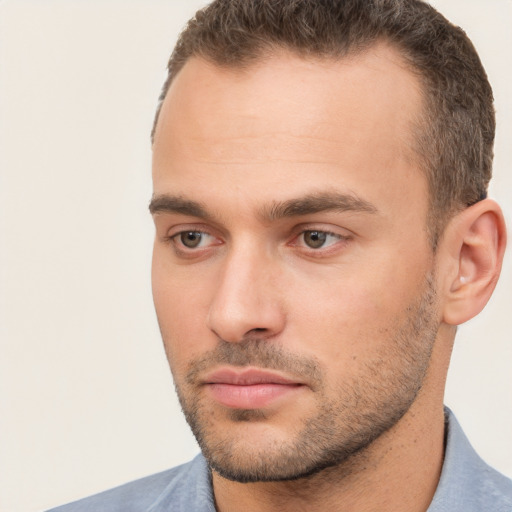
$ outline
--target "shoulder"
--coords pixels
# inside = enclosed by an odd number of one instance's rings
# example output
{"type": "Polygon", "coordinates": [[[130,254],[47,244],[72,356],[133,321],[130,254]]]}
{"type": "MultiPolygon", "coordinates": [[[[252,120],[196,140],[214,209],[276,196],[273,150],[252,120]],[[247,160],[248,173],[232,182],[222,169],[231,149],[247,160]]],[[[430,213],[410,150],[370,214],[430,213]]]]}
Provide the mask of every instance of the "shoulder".
{"type": "Polygon", "coordinates": [[[53,509],[47,512],[131,512],[188,511],[192,510],[205,511],[214,510],[209,471],[207,464],[203,457],[199,455],[189,463],[131,482],[75,502],[53,509]]]}
{"type": "Polygon", "coordinates": [[[492,512],[512,512],[512,481],[485,463],[474,450],[451,411],[446,410],[446,442],[445,459],[438,488],[428,512],[452,512],[456,511],[475,512],[487,511],[492,512]]]}

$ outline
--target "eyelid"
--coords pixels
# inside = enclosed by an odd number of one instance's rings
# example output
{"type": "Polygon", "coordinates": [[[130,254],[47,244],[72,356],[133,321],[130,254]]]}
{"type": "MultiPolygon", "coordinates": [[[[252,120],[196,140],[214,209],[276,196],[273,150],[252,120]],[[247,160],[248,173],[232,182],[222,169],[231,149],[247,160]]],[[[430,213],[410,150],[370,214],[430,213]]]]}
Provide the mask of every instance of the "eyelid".
{"type": "Polygon", "coordinates": [[[306,233],[310,233],[315,232],[325,234],[325,235],[333,237],[339,240],[346,240],[350,238],[351,237],[342,234],[333,232],[331,231],[316,229],[305,229],[307,230],[303,230],[294,238],[296,239],[302,235],[306,233]]]}
{"type": "Polygon", "coordinates": [[[335,227],[331,225],[321,225],[312,223],[310,224],[303,224],[296,227],[292,238],[288,245],[297,249],[302,253],[313,258],[324,258],[339,253],[354,237],[354,233],[344,228],[332,229],[335,227]],[[338,240],[324,247],[314,248],[308,247],[304,241],[300,242],[300,237],[309,232],[316,232],[322,233],[337,238],[338,240]]]}
{"type": "Polygon", "coordinates": [[[355,236],[354,232],[348,229],[343,227],[325,223],[312,222],[310,223],[306,223],[300,224],[295,227],[293,231],[293,238],[305,232],[316,231],[342,238],[351,238],[355,236]]]}
{"type": "Polygon", "coordinates": [[[209,250],[224,243],[223,239],[213,230],[209,227],[202,224],[184,223],[174,225],[167,230],[161,240],[170,247],[178,258],[195,260],[208,254],[209,250]],[[199,246],[195,248],[188,247],[180,241],[180,235],[191,232],[196,233],[212,238],[211,242],[204,246],[199,246]]]}
{"type": "MultiPolygon", "coordinates": [[[[176,233],[170,236],[167,237],[172,240],[176,240],[180,239],[182,235],[192,233],[197,234],[203,237],[206,237],[215,238],[210,234],[206,232],[193,229],[192,230],[188,229],[187,230],[183,230],[176,233]]],[[[187,247],[187,249],[193,249],[188,247],[187,247]]]]}
{"type": "Polygon", "coordinates": [[[217,231],[213,229],[209,226],[199,223],[181,223],[179,224],[175,224],[168,228],[165,233],[165,238],[169,239],[174,237],[182,233],[191,232],[195,232],[211,236],[217,238],[221,238],[217,231]]]}
{"type": "MultiPolygon", "coordinates": [[[[178,240],[181,236],[181,235],[189,233],[196,233],[204,237],[208,237],[212,239],[213,240],[218,240],[218,238],[208,232],[195,229],[185,229],[187,230],[182,230],[175,233],[171,235],[167,235],[166,238],[171,241],[178,240]]],[[[186,249],[194,250],[194,249],[186,247],[188,248],[186,249]]],[[[208,244],[211,245],[219,245],[217,244],[208,244]]]]}

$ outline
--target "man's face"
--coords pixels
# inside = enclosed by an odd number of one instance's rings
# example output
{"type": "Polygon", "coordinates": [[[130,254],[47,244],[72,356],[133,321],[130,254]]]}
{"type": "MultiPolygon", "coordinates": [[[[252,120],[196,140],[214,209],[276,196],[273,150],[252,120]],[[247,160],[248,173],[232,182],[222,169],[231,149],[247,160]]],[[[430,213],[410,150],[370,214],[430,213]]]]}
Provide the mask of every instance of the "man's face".
{"type": "Polygon", "coordinates": [[[369,445],[407,412],[424,383],[439,322],[433,278],[433,258],[426,231],[428,201],[426,181],[414,160],[412,126],[422,113],[419,85],[392,50],[381,45],[361,56],[339,61],[307,61],[285,53],[243,70],[220,69],[199,59],[190,59],[171,86],[161,112],[154,143],[154,195],[152,207],[156,226],[153,267],[154,299],[162,335],[183,410],[210,464],[222,476],[241,481],[293,479],[338,463],[369,445]]]}

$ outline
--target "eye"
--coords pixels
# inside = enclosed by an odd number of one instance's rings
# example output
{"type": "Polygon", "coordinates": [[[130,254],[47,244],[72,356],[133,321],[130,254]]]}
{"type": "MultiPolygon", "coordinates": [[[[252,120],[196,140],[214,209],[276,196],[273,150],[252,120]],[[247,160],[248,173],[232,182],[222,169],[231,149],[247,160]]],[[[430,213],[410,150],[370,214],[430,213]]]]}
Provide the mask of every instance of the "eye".
{"type": "Polygon", "coordinates": [[[183,232],[178,235],[182,244],[189,248],[194,248],[198,247],[201,243],[203,237],[202,233],[194,231],[187,232],[183,232]]]}
{"type": "Polygon", "coordinates": [[[318,249],[322,248],[327,247],[334,244],[340,240],[344,238],[340,235],[323,231],[317,230],[308,230],[303,232],[300,236],[303,240],[304,244],[308,247],[312,249],[318,249]]]}
{"type": "Polygon", "coordinates": [[[175,244],[178,244],[188,249],[195,249],[204,247],[213,244],[215,239],[214,237],[206,233],[199,231],[192,231],[183,231],[172,236],[171,239],[175,244]]]}

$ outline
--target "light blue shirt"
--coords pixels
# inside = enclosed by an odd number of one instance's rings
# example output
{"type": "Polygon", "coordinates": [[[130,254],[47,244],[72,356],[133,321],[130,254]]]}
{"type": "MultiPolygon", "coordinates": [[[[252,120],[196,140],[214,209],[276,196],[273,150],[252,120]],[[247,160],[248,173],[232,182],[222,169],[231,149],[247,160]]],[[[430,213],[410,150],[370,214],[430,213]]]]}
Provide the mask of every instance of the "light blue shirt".
{"type": "MultiPolygon", "coordinates": [[[[189,463],[124,485],[48,512],[215,512],[210,472],[204,457],[199,455],[189,463]]],[[[512,481],[488,466],[475,452],[452,413],[446,409],[447,434],[445,458],[439,483],[431,504],[426,512],[512,512],[512,481]]]]}

